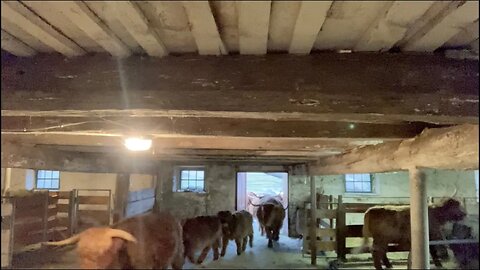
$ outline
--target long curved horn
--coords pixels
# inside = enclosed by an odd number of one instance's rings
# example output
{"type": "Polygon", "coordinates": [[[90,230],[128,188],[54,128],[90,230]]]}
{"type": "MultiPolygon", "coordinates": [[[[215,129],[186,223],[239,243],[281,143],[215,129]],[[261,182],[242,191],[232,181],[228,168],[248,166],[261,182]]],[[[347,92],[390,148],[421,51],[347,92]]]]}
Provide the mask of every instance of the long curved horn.
{"type": "Polygon", "coordinates": [[[455,189],[453,193],[449,198],[454,198],[457,193],[458,190],[457,185],[455,185],[455,189]]]}
{"type": "Polygon", "coordinates": [[[249,198],[249,203],[254,206],[257,207],[262,206],[260,205],[256,205],[252,203],[250,199],[249,198]]]}
{"type": "Polygon", "coordinates": [[[113,238],[114,237],[120,238],[125,240],[128,241],[136,243],[137,241],[137,240],[134,236],[127,232],[123,230],[115,229],[109,229],[108,231],[108,235],[113,238]]]}
{"type": "Polygon", "coordinates": [[[74,244],[80,240],[81,233],[79,234],[77,234],[71,237],[60,241],[52,242],[42,242],[41,245],[50,246],[58,246],[69,245],[74,244]]]}
{"type": "Polygon", "coordinates": [[[288,203],[285,209],[284,207],[284,210],[287,210],[288,208],[288,203]]]}

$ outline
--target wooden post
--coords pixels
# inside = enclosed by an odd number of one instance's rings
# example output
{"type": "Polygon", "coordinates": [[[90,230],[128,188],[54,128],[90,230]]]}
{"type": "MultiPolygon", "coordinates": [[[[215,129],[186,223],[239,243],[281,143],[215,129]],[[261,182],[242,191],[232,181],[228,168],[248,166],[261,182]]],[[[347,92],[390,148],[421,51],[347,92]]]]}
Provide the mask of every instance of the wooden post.
{"type": "Polygon", "coordinates": [[[317,257],[316,259],[317,253],[316,245],[317,243],[316,237],[317,221],[317,213],[316,194],[316,190],[314,177],[313,177],[309,175],[310,182],[311,186],[310,190],[311,196],[311,207],[310,211],[311,215],[310,226],[310,230],[309,234],[310,240],[311,262],[312,265],[316,265],[317,257]]]}
{"type": "Polygon", "coordinates": [[[345,234],[346,222],[345,211],[344,206],[342,200],[342,195],[338,195],[337,210],[336,231],[337,254],[337,258],[341,260],[345,260],[346,256],[346,250],[345,252],[346,244],[345,234]]]}
{"type": "Polygon", "coordinates": [[[130,180],[130,174],[126,173],[119,173],[118,175],[117,173],[116,186],[116,190],[114,206],[114,213],[113,222],[115,223],[124,218],[128,201],[128,196],[130,180]]]}
{"type": "Polygon", "coordinates": [[[49,191],[45,191],[47,192],[44,192],[45,196],[44,203],[44,207],[43,226],[43,231],[42,238],[43,242],[45,242],[47,241],[48,233],[48,223],[49,201],[49,191]]]}
{"type": "Polygon", "coordinates": [[[72,189],[69,193],[68,213],[69,225],[69,233],[71,237],[75,232],[75,227],[76,221],[75,223],[76,215],[75,209],[76,211],[75,191],[73,190],[72,189]]]}
{"type": "Polygon", "coordinates": [[[417,168],[413,168],[409,170],[410,176],[410,211],[411,233],[411,248],[410,252],[412,269],[430,269],[428,250],[429,246],[428,211],[426,192],[425,174],[417,168]]]}

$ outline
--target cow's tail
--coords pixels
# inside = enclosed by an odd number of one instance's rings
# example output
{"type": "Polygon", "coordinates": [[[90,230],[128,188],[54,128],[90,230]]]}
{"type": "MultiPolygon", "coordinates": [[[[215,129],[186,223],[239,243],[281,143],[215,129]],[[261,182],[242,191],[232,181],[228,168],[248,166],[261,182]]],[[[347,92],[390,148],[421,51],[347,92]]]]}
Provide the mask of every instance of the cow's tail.
{"type": "Polygon", "coordinates": [[[370,230],[370,225],[368,215],[369,217],[368,213],[369,212],[365,213],[364,222],[362,229],[362,235],[363,237],[361,246],[353,248],[351,251],[352,254],[356,254],[367,253],[371,251],[369,244],[369,237],[371,237],[370,230]]]}

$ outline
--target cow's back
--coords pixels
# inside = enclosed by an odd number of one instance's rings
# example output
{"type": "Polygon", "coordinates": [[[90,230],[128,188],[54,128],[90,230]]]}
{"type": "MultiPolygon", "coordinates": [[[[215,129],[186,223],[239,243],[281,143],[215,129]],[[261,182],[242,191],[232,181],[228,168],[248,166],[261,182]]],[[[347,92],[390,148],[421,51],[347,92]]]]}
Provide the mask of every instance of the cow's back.
{"type": "Polygon", "coordinates": [[[408,241],[410,237],[410,217],[408,208],[400,206],[398,207],[373,207],[368,209],[365,214],[364,220],[363,237],[372,237],[378,241],[384,241],[389,243],[403,241],[401,242],[408,241]]]}
{"type": "Polygon", "coordinates": [[[199,216],[194,218],[188,219],[185,222],[183,226],[183,234],[184,242],[188,245],[196,246],[200,246],[207,245],[220,238],[222,234],[222,226],[219,218],[215,216],[199,216]]]}
{"type": "Polygon", "coordinates": [[[243,210],[235,213],[234,212],[235,220],[235,230],[234,235],[237,235],[242,237],[253,234],[253,217],[248,211],[244,210],[243,210]]]}

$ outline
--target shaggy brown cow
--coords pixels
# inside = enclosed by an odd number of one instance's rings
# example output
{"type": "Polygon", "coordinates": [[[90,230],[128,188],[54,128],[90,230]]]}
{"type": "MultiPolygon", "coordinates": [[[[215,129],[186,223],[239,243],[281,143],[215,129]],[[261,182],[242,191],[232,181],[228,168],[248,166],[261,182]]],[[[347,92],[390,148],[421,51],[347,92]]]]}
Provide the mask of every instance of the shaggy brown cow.
{"type": "MultiPolygon", "coordinates": [[[[477,240],[477,243],[450,244],[449,246],[452,251],[460,269],[479,269],[479,252],[478,235],[475,237],[473,233],[472,234],[473,228],[470,226],[465,224],[459,223],[454,223],[451,232],[447,235],[447,239],[468,239],[477,240]]],[[[475,224],[471,224],[474,226],[478,226],[478,222],[475,224]]]]}
{"type": "Polygon", "coordinates": [[[220,220],[217,216],[198,216],[198,217],[187,219],[183,226],[183,240],[185,251],[185,256],[193,263],[201,264],[206,257],[210,249],[213,249],[214,256],[213,260],[217,260],[219,257],[219,253],[218,248],[219,248],[222,235],[222,226],[220,220]],[[194,253],[198,250],[202,250],[201,254],[195,262],[194,258],[194,253]]]}
{"type": "Polygon", "coordinates": [[[80,264],[83,269],[110,269],[114,268],[129,269],[166,268],[170,266],[175,269],[181,269],[184,263],[184,259],[182,239],[182,228],[177,219],[168,213],[161,213],[159,214],[146,214],[129,218],[121,221],[109,227],[104,227],[90,228],[80,233],[62,241],[54,242],[45,242],[44,245],[55,246],[59,246],[73,244],[78,242],[77,248],[77,252],[80,258],[80,264]]]}
{"type": "Polygon", "coordinates": [[[283,221],[285,217],[285,212],[286,208],[284,209],[282,204],[274,197],[271,197],[258,205],[254,206],[258,206],[257,215],[258,220],[261,226],[265,229],[268,241],[268,247],[271,248],[274,246],[272,240],[277,241],[279,240],[280,231],[283,225],[283,221]]]}
{"type": "MultiPolygon", "coordinates": [[[[387,257],[387,249],[389,243],[396,243],[408,251],[410,247],[410,206],[374,206],[367,210],[364,217],[363,233],[364,241],[362,248],[368,246],[368,236],[373,238],[372,254],[375,268],[382,269],[382,260],[388,269],[392,267],[387,257]]],[[[447,221],[458,221],[463,219],[466,215],[464,210],[459,201],[451,198],[437,205],[431,205],[428,207],[429,223],[429,232],[430,240],[439,240],[443,239],[441,228],[447,221]]],[[[430,252],[436,266],[442,266],[436,254],[434,246],[430,246],[430,252]]]]}
{"type": "Polygon", "coordinates": [[[247,210],[243,210],[237,212],[233,214],[229,211],[220,211],[217,215],[220,219],[222,223],[223,234],[222,243],[222,247],[221,256],[224,257],[229,240],[235,240],[236,245],[237,249],[237,255],[239,255],[246,250],[247,240],[249,240],[250,247],[253,247],[253,217],[247,210]]]}

